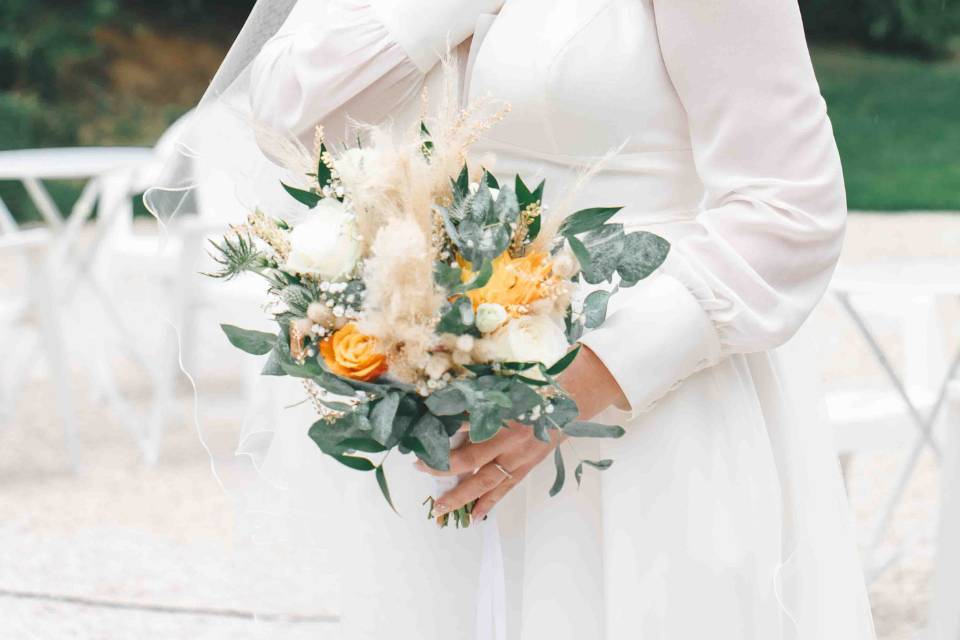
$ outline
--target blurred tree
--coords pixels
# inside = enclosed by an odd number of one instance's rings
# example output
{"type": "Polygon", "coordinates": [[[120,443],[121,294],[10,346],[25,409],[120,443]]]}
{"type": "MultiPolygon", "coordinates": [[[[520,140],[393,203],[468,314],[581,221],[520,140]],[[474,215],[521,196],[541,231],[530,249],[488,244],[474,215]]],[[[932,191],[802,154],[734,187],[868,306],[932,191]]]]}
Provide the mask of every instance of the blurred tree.
{"type": "Polygon", "coordinates": [[[955,0],[799,0],[807,32],[811,39],[846,42],[883,50],[908,52],[925,57],[939,57],[949,54],[960,39],[960,3],[955,0]]]}
{"type": "Polygon", "coordinates": [[[35,0],[3,0],[0,4],[0,91],[29,90],[47,101],[62,98],[71,76],[78,66],[96,60],[100,52],[90,34],[98,26],[115,17],[118,11],[117,0],[47,0],[41,9],[35,0]]]}

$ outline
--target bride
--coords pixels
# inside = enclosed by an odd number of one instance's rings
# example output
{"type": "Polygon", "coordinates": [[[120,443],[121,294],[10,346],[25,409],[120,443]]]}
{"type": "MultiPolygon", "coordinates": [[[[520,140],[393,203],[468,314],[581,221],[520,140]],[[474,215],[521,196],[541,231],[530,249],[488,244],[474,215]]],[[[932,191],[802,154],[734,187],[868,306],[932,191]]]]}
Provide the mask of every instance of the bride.
{"type": "Polygon", "coordinates": [[[316,589],[316,602],[335,609],[339,622],[328,637],[427,640],[484,636],[528,640],[575,638],[618,640],[868,640],[874,634],[837,464],[804,358],[812,354],[792,338],[825,291],[842,245],[846,211],[841,169],[829,119],[813,73],[796,0],[261,0],[213,89],[214,97],[248,110],[257,124],[311,143],[316,125],[324,125],[328,141],[347,135],[350,121],[408,123],[417,116],[422,91],[435,84],[441,60],[451,48],[460,53],[464,97],[488,95],[509,103],[513,111],[475,146],[477,157],[500,173],[547,180],[547,200],[613,147],[621,149],[577,195],[584,203],[626,205],[616,221],[662,235],[673,243],[670,257],[658,275],[619,295],[605,325],[584,337],[582,354],[561,380],[588,417],[624,424],[627,436],[602,446],[616,464],[549,499],[552,447],[517,429],[454,453],[451,472],[464,478],[436,503],[441,514],[476,498],[479,514],[497,514],[480,530],[439,530],[416,510],[435,482],[406,459],[390,460],[394,495],[403,519],[389,512],[368,480],[325,460],[306,436],[309,407],[279,410],[260,433],[259,471],[285,496],[269,503],[309,547],[297,553],[319,559],[334,587],[316,589]],[[503,591],[478,589],[481,556],[491,551],[490,527],[496,527],[502,546],[503,591]]]}

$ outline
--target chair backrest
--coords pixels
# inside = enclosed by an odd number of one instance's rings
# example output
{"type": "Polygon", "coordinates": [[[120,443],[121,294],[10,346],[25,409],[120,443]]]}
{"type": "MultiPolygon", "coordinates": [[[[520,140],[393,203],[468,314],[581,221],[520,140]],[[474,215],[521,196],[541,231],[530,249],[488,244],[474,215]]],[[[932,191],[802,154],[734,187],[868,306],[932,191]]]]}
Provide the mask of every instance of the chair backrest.
{"type": "Polygon", "coordinates": [[[18,231],[18,226],[10,211],[2,200],[0,200],[0,236],[14,233],[18,231]]]}

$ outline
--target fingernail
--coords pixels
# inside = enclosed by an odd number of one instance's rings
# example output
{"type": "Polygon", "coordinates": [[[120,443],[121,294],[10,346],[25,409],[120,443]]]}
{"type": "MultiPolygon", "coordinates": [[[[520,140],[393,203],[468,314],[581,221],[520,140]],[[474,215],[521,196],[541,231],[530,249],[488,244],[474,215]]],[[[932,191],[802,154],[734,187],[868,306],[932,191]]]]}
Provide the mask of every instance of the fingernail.
{"type": "Polygon", "coordinates": [[[448,506],[436,503],[431,512],[432,517],[439,517],[449,512],[450,510],[448,506]]]}
{"type": "Polygon", "coordinates": [[[480,510],[475,510],[470,514],[472,519],[475,520],[482,520],[486,517],[486,513],[484,511],[480,510]]]}

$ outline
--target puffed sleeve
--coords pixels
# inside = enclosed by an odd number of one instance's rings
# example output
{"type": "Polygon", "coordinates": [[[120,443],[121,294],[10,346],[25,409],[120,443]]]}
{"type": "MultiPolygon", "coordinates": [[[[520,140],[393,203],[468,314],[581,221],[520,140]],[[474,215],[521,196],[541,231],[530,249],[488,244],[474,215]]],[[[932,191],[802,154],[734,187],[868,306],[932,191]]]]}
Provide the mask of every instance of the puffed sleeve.
{"type": "Polygon", "coordinates": [[[612,372],[634,410],[643,410],[691,374],[731,354],[767,350],[782,344],[797,331],[823,294],[839,256],[845,228],[846,206],[841,167],[830,122],[813,72],[796,0],[652,0],[664,63],[687,115],[695,164],[706,191],[704,207],[696,221],[696,230],[675,243],[661,274],[631,290],[603,327],[583,338],[612,372]]]}
{"type": "Polygon", "coordinates": [[[339,113],[358,121],[377,123],[418,95],[426,74],[437,64],[443,54],[471,36],[479,15],[497,12],[503,0],[318,0],[300,0],[277,35],[269,41],[254,61],[251,71],[251,100],[254,117],[266,126],[298,136],[309,135],[316,125],[339,113]]]}

